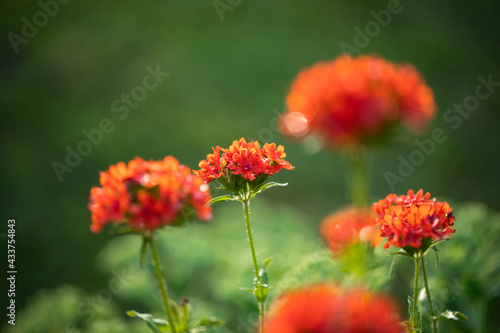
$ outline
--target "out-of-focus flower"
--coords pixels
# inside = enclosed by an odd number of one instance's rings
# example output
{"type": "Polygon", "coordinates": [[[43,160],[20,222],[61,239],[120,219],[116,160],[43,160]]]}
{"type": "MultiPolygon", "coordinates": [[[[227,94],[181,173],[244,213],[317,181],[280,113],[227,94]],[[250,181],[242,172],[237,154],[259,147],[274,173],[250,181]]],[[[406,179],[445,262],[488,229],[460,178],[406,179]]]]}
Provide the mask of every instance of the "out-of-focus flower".
{"type": "Polygon", "coordinates": [[[121,162],[100,173],[100,181],[101,187],[92,187],[90,197],[89,208],[92,214],[92,220],[91,231],[98,234],[107,223],[127,223],[131,228],[141,231],[153,231],[166,225],[180,224],[194,212],[201,221],[209,221],[212,217],[211,208],[206,204],[211,198],[209,187],[203,181],[200,177],[192,174],[191,169],[181,164],[173,156],[168,156],[160,161],[146,161],[138,157],[126,164],[121,162]]]}
{"type": "Polygon", "coordinates": [[[430,193],[424,194],[422,189],[415,194],[413,190],[409,190],[407,195],[398,196],[395,194],[390,194],[384,199],[373,204],[372,209],[377,215],[378,228],[382,237],[386,237],[386,242],[383,247],[388,248],[392,245],[410,250],[429,246],[432,241],[436,242],[443,239],[449,238],[456,230],[451,229],[455,221],[452,209],[448,203],[444,202],[439,202],[434,198],[430,200],[430,193]]]}
{"type": "Polygon", "coordinates": [[[390,124],[400,120],[412,130],[419,131],[435,116],[436,108],[432,91],[415,68],[410,64],[400,65],[394,64],[380,57],[364,55],[355,58],[348,55],[343,55],[330,62],[321,62],[300,72],[292,84],[286,102],[288,112],[283,115],[280,123],[282,132],[294,137],[302,137],[310,133],[316,133],[323,137],[327,144],[335,147],[360,144],[371,138],[381,135],[384,129],[390,124]]]}
{"type": "Polygon", "coordinates": [[[363,333],[404,333],[404,327],[400,324],[400,320],[395,302],[386,296],[377,295],[367,291],[357,289],[345,291],[334,285],[327,284],[319,284],[288,291],[271,304],[263,330],[268,333],[363,333]]]}
{"type": "Polygon", "coordinates": [[[320,232],[323,238],[335,256],[341,255],[346,247],[362,241],[370,241],[374,246],[378,246],[382,240],[378,232],[375,232],[376,220],[376,216],[369,210],[356,207],[346,207],[324,218],[320,224],[320,232]]]}
{"type": "Polygon", "coordinates": [[[206,160],[202,160],[199,164],[200,170],[193,171],[202,178],[205,183],[208,183],[223,176],[234,175],[240,175],[249,181],[253,181],[262,174],[271,175],[278,172],[282,169],[294,170],[294,167],[283,159],[287,156],[284,151],[284,147],[280,145],[276,147],[276,143],[267,143],[261,148],[260,143],[256,141],[247,142],[243,137],[239,140],[235,140],[229,148],[225,149],[218,146],[213,149],[213,154],[208,154],[206,160]],[[219,154],[222,150],[222,155],[219,154]]]}

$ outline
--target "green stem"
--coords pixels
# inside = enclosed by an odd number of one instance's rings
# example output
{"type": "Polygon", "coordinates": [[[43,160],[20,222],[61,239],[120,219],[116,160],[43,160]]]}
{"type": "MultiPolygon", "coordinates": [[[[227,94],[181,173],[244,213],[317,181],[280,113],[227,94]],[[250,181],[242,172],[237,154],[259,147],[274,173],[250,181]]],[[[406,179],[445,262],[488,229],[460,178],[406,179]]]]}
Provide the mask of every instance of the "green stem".
{"type": "Polygon", "coordinates": [[[414,286],[414,292],[412,308],[411,320],[410,321],[412,328],[414,332],[418,332],[417,329],[417,325],[418,321],[417,316],[417,310],[418,290],[419,270],[419,264],[418,259],[414,259],[415,263],[415,267],[414,286]]]}
{"type": "Polygon", "coordinates": [[[368,185],[364,155],[362,148],[356,148],[348,154],[351,164],[351,186],[350,191],[352,203],[357,206],[362,207],[366,207],[368,203],[368,185]]]}
{"type": "Polygon", "coordinates": [[[264,333],[264,308],[265,306],[263,302],[261,302],[260,305],[260,310],[259,308],[260,314],[260,333],[264,333]]]}
{"type": "Polygon", "coordinates": [[[258,282],[260,282],[260,278],[258,272],[258,267],[255,249],[253,242],[253,240],[250,221],[250,215],[249,208],[250,204],[248,200],[246,200],[243,202],[245,214],[246,228],[248,239],[249,242],[252,255],[253,262],[254,268],[254,273],[256,278],[258,282]]]}
{"type": "MultiPolygon", "coordinates": [[[[257,286],[261,286],[261,280],[259,275],[259,271],[256,254],[254,245],[253,240],[251,227],[250,220],[250,201],[246,198],[243,202],[245,215],[246,229],[252,255],[254,270],[255,278],[257,282],[257,286]]],[[[260,319],[260,332],[262,333],[264,332],[264,328],[263,324],[264,320],[264,303],[259,301],[258,300],[259,305],[260,319]]]]}
{"type": "Polygon", "coordinates": [[[422,271],[422,275],[423,275],[426,294],[429,306],[429,309],[431,317],[431,325],[432,331],[433,333],[437,333],[438,332],[437,321],[436,321],[432,303],[427,278],[426,270],[425,265],[424,258],[422,255],[421,259],[422,271]]]}
{"type": "Polygon", "coordinates": [[[162,270],[154,239],[152,235],[147,238],[147,240],[150,246],[154,265],[155,269],[156,276],[160,290],[165,309],[166,314],[169,322],[172,333],[176,333],[175,325],[174,324],[172,310],[169,303],[167,290],[167,286],[162,274],[162,270]]]}

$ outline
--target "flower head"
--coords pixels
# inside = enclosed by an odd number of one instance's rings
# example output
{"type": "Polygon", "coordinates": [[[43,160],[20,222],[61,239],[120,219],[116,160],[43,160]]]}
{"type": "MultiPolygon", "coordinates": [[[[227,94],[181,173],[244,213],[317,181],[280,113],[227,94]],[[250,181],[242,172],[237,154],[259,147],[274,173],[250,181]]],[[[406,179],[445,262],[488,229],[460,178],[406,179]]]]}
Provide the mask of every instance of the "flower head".
{"type": "Polygon", "coordinates": [[[391,245],[409,250],[416,249],[426,249],[433,240],[434,242],[448,238],[456,231],[451,228],[455,221],[452,209],[448,203],[444,202],[439,202],[434,198],[430,200],[430,193],[424,194],[422,189],[415,194],[413,190],[409,190],[407,195],[398,196],[395,194],[390,194],[384,199],[373,204],[372,209],[377,215],[378,228],[381,236],[386,238],[385,248],[389,248],[391,245]]]}
{"type": "Polygon", "coordinates": [[[376,217],[371,211],[355,207],[346,207],[333,214],[330,215],[323,219],[320,225],[320,231],[322,236],[335,256],[341,255],[346,246],[352,245],[361,241],[370,241],[374,246],[378,246],[381,240],[378,233],[375,233],[376,217]]]}
{"type": "Polygon", "coordinates": [[[311,67],[302,71],[293,82],[286,101],[288,111],[281,120],[282,131],[291,136],[300,137],[310,133],[316,133],[323,137],[328,145],[339,146],[364,143],[367,139],[381,135],[382,131],[390,124],[400,120],[412,130],[422,129],[428,121],[434,117],[436,108],[432,92],[416,69],[410,65],[396,65],[380,57],[363,55],[355,58],[345,54],[332,61],[318,63],[311,67]]]}
{"type": "Polygon", "coordinates": [[[272,303],[264,327],[264,331],[270,333],[328,333],[332,332],[341,333],[402,333],[404,329],[397,314],[397,308],[394,301],[388,297],[374,294],[363,290],[343,290],[332,284],[318,284],[301,288],[287,292],[272,303]]]}
{"type": "Polygon", "coordinates": [[[153,231],[166,225],[181,223],[192,208],[200,220],[206,221],[212,219],[211,208],[205,204],[212,198],[208,186],[204,184],[201,178],[192,174],[190,168],[180,164],[174,157],[168,156],[160,161],[146,161],[138,157],[128,163],[119,162],[100,174],[100,181],[101,187],[95,187],[91,189],[89,208],[92,214],[92,221],[91,230],[96,233],[100,232],[105,225],[110,222],[127,223],[135,230],[146,231],[153,231]]]}
{"type": "Polygon", "coordinates": [[[218,146],[213,149],[214,154],[208,154],[206,160],[202,160],[199,164],[200,169],[194,172],[203,179],[206,184],[215,179],[232,174],[236,176],[240,175],[249,181],[252,181],[263,174],[267,175],[271,175],[278,172],[282,169],[294,170],[294,167],[283,159],[287,156],[284,151],[284,147],[280,145],[277,148],[275,143],[270,144],[266,143],[262,148],[258,141],[247,142],[243,137],[239,140],[235,140],[229,148],[225,149],[218,146]],[[223,153],[219,156],[221,150],[223,153]]]}

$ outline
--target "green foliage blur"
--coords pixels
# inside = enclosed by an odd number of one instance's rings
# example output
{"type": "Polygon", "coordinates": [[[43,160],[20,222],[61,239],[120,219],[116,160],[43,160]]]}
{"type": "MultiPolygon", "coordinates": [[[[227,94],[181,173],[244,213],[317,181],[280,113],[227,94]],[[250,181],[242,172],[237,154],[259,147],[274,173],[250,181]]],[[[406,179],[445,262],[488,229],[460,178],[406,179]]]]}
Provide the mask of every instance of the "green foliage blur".
{"type": "MultiPolygon", "coordinates": [[[[419,147],[407,137],[370,153],[372,201],[391,193],[423,188],[439,199],[448,199],[457,212],[457,232],[450,241],[439,246],[440,268],[431,272],[433,288],[443,292],[440,302],[470,316],[466,324],[441,323],[444,332],[493,332],[500,327],[493,310],[500,305],[498,236],[500,199],[496,185],[500,184],[497,146],[500,141],[500,91],[494,90],[475,110],[450,122],[445,113],[474,94],[481,76],[500,83],[498,1],[400,1],[401,10],[360,46],[358,35],[390,1],[219,1],[231,8],[221,13],[214,8],[214,1],[84,2],[74,0],[51,8],[45,24],[40,24],[28,39],[23,37],[26,21],[33,23],[51,0],[22,0],[1,3],[0,81],[2,173],[0,246],[6,248],[7,219],[16,219],[16,327],[8,327],[13,332],[72,332],[71,322],[83,332],[145,332],[142,322],[125,317],[125,310],[161,312],[160,300],[149,269],[138,269],[139,238],[90,234],[90,215],[86,207],[90,188],[98,184],[99,171],[137,156],[155,160],[170,154],[194,169],[214,145],[226,146],[241,137],[285,144],[288,159],[297,170],[276,175],[273,181],[290,182],[288,187],[269,190],[255,203],[255,239],[260,261],[273,254],[270,275],[273,295],[304,282],[344,276],[318,239],[317,224],[324,217],[349,201],[346,191],[347,168],[339,153],[317,150],[313,144],[292,142],[277,133],[275,117],[283,111],[287,87],[300,69],[340,55],[342,42],[355,46],[363,53],[376,53],[392,61],[414,63],[434,90],[440,113],[419,140],[427,139],[434,128],[444,129],[447,140],[435,146],[422,163],[391,190],[384,173],[397,173],[402,161],[419,147]],[[101,130],[88,154],[68,167],[68,150],[76,150],[94,129],[101,130]],[[153,71],[167,73],[155,80],[143,81],[153,71]],[[135,92],[141,101],[126,103],[126,96],[135,92]],[[10,32],[25,39],[13,47],[10,32]],[[57,176],[54,165],[66,165],[66,172],[57,176]],[[110,283],[120,290],[109,297],[110,283]]],[[[161,248],[169,285],[175,298],[188,297],[196,313],[222,316],[229,324],[220,331],[250,332],[257,312],[251,297],[237,288],[251,285],[251,264],[240,209],[236,203],[216,207],[214,221],[206,225],[193,224],[186,228],[162,230],[161,248]]],[[[373,287],[406,296],[411,269],[401,260],[393,278],[387,282],[384,271],[372,281],[373,287]]],[[[1,293],[9,289],[2,277],[1,293]]]]}

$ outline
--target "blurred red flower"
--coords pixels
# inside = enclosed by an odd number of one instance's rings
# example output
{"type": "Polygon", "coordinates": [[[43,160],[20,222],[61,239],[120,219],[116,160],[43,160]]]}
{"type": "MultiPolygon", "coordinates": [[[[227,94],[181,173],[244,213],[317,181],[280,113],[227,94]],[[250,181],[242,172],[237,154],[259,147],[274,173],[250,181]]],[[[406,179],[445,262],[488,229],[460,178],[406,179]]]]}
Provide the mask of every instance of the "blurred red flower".
{"type": "Polygon", "coordinates": [[[376,215],[368,209],[364,209],[352,206],[344,208],[324,218],[320,224],[320,231],[321,235],[335,256],[341,255],[346,246],[352,245],[360,241],[370,241],[374,246],[378,246],[382,240],[378,232],[375,232],[376,220],[376,215]]]}
{"type": "Polygon", "coordinates": [[[284,151],[284,147],[280,145],[277,148],[275,143],[270,144],[266,143],[262,149],[260,143],[256,141],[247,142],[243,137],[239,140],[235,140],[232,145],[225,149],[218,146],[213,148],[213,153],[207,155],[206,160],[202,160],[199,164],[200,170],[193,171],[198,175],[207,183],[222,176],[227,173],[235,175],[240,175],[250,181],[254,180],[262,174],[271,175],[278,172],[282,169],[294,170],[294,167],[283,159],[287,156],[284,151]],[[221,150],[223,153],[219,156],[221,150]]]}
{"type": "Polygon", "coordinates": [[[194,210],[200,220],[207,221],[212,218],[211,208],[205,204],[211,199],[210,190],[200,177],[192,174],[191,169],[181,164],[172,156],[168,156],[160,161],[146,161],[138,157],[126,164],[122,162],[112,166],[106,171],[100,173],[100,181],[101,187],[92,187],[90,197],[89,208],[92,214],[92,220],[91,231],[98,234],[107,223],[115,222],[120,223],[127,223],[134,229],[142,231],[148,230],[153,231],[166,225],[181,223],[190,213],[190,209],[194,210]]]}
{"type": "MultiPolygon", "coordinates": [[[[439,202],[434,198],[430,200],[430,193],[423,194],[422,188],[415,194],[413,190],[409,190],[407,195],[398,196],[395,194],[390,194],[384,199],[373,204],[372,209],[378,216],[377,220],[378,226],[381,236],[387,238],[384,247],[388,249],[391,245],[402,248],[409,247],[416,249],[421,249],[424,240],[433,241],[437,241],[448,238],[456,231],[451,228],[455,221],[452,209],[448,203],[444,202],[439,202]]],[[[430,245],[426,241],[424,245],[430,245]]]]}
{"type": "Polygon", "coordinates": [[[404,327],[400,324],[400,320],[395,302],[386,296],[374,294],[368,291],[356,289],[347,291],[330,284],[318,284],[286,292],[271,304],[263,330],[268,333],[382,333],[404,333],[404,327]]]}
{"type": "Polygon", "coordinates": [[[379,136],[388,125],[400,120],[412,130],[419,131],[435,116],[436,107],[432,91],[418,72],[411,64],[396,65],[380,57],[364,55],[355,58],[348,55],[343,55],[330,62],[321,62],[300,72],[292,84],[286,99],[287,111],[281,119],[281,129],[286,134],[300,138],[310,133],[319,133],[328,145],[337,146],[362,143],[367,139],[379,136]]]}

